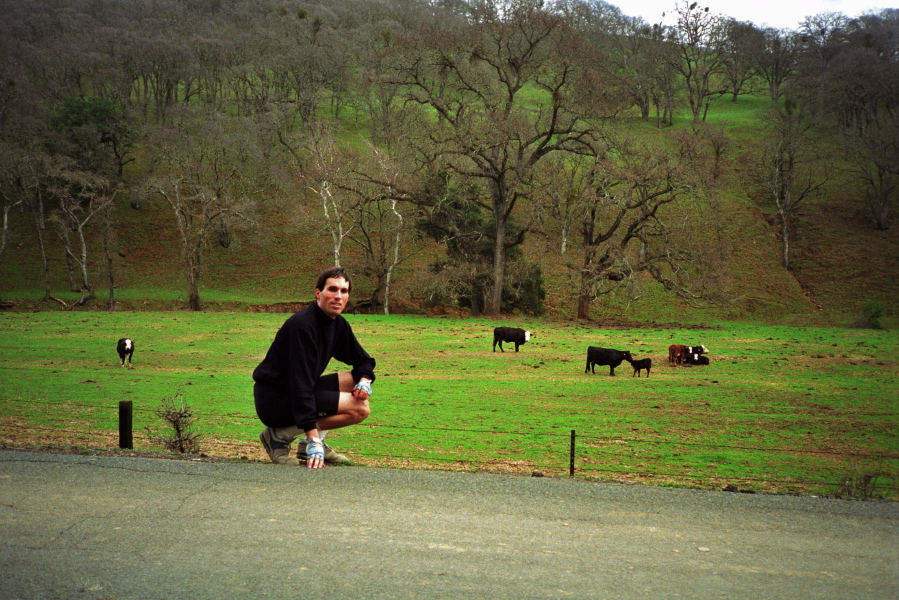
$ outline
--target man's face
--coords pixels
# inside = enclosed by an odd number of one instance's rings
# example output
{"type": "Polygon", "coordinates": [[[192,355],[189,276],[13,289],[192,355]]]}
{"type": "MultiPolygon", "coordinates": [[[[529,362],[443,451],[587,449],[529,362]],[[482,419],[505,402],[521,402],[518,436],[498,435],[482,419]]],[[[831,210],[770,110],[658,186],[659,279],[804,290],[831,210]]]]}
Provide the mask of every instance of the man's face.
{"type": "Polygon", "coordinates": [[[346,306],[349,295],[349,283],[343,277],[327,278],[323,290],[315,289],[315,295],[318,306],[331,318],[335,318],[342,313],[346,306]]]}

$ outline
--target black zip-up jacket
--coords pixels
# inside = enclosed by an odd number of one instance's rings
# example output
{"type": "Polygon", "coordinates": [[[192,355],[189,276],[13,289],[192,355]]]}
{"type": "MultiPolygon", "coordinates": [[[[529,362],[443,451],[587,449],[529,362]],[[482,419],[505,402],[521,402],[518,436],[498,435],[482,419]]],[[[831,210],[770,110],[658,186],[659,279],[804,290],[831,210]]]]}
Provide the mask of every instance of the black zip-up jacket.
{"type": "Polygon", "coordinates": [[[375,360],[364,350],[355,337],[349,324],[341,314],[332,319],[314,303],[289,317],[278,331],[264,359],[253,372],[253,379],[273,389],[272,402],[279,402],[286,394],[297,426],[306,431],[317,428],[317,415],[313,393],[313,387],[324,372],[330,360],[334,358],[352,367],[352,376],[356,382],[365,377],[374,381],[375,360]]]}

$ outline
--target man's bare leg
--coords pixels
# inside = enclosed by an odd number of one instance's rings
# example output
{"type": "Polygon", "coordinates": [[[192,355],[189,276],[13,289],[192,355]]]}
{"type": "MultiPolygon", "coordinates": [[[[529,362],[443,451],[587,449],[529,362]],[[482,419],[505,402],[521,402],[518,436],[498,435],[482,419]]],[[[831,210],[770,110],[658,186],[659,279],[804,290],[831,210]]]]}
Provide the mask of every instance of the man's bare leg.
{"type": "MultiPolygon", "coordinates": [[[[359,390],[355,390],[355,383],[350,372],[338,374],[339,382],[339,392],[338,413],[319,418],[317,422],[318,429],[307,432],[307,442],[315,436],[323,440],[329,430],[341,428],[360,423],[370,415],[370,409],[367,394],[359,390]]],[[[307,468],[320,468],[324,466],[324,461],[307,458],[307,468]]],[[[341,462],[346,459],[326,446],[326,451],[334,457],[341,457],[330,462],[341,462]]],[[[302,443],[298,453],[302,456],[303,452],[302,443]]]]}

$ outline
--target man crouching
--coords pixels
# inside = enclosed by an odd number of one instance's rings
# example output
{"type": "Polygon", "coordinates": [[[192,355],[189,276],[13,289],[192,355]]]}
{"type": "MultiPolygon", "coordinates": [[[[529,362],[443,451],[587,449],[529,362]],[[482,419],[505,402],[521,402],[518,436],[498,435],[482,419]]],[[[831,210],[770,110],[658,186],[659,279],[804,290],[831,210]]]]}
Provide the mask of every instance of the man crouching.
{"type": "Polygon", "coordinates": [[[308,468],[322,468],[326,463],[347,462],[348,458],[337,453],[323,441],[327,431],[359,423],[369,416],[375,361],[357,341],[348,322],[341,314],[347,305],[351,287],[350,275],[341,267],[332,267],[319,274],[315,290],[316,302],[289,317],[278,331],[264,359],[253,372],[255,405],[258,417],[266,427],[259,437],[273,463],[285,465],[298,465],[304,459],[308,468]],[[322,375],[332,357],[350,366],[352,371],[322,375]],[[297,458],[290,456],[291,442],[304,432],[306,438],[299,443],[297,458]]]}

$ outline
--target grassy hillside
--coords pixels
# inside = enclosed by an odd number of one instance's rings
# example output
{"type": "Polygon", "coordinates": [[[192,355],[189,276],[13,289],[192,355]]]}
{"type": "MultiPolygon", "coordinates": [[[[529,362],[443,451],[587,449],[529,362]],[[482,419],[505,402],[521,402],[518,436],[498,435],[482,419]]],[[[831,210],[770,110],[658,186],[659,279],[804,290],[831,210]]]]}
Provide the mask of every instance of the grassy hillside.
{"type": "MultiPolygon", "coordinates": [[[[721,99],[709,114],[711,123],[725,128],[732,139],[726,159],[726,171],[713,213],[718,236],[706,251],[720,257],[722,264],[719,280],[733,300],[714,309],[694,309],[675,299],[650,280],[637,279],[631,285],[594,303],[593,318],[699,324],[722,319],[741,319],[774,323],[848,325],[859,319],[864,303],[874,299],[886,306],[885,326],[897,322],[899,236],[895,229],[879,232],[869,226],[858,188],[843,179],[800,210],[795,223],[794,270],[786,271],[780,264],[780,246],[772,214],[748,198],[742,177],[744,148],[752,136],[759,99],[746,98],[735,104],[721,99]]],[[[247,308],[251,306],[309,300],[314,273],[332,260],[331,241],[318,223],[322,207],[297,201],[264,205],[257,228],[237,233],[229,249],[212,243],[206,251],[202,295],[207,310],[247,308]]],[[[117,231],[115,265],[117,281],[116,297],[122,309],[180,309],[185,305],[186,295],[179,241],[172,216],[163,205],[144,204],[138,211],[122,200],[116,210],[117,231]]],[[[36,303],[43,294],[42,270],[30,215],[12,211],[8,247],[0,259],[0,298],[14,302],[17,309],[59,309],[60,303],[36,303]]],[[[525,246],[526,256],[542,265],[547,289],[547,316],[557,319],[572,319],[576,306],[576,281],[571,266],[581,263],[575,246],[564,257],[558,253],[558,240],[533,234],[525,246]]],[[[442,250],[430,242],[405,249],[409,257],[394,276],[391,300],[393,312],[420,312],[422,285],[428,278],[427,263],[442,250]]],[[[49,229],[46,236],[53,280],[53,296],[71,304],[80,294],[69,290],[62,247],[49,229]]],[[[89,258],[98,295],[94,308],[104,309],[108,295],[100,238],[96,238],[89,258]]],[[[356,267],[355,299],[363,298],[371,291],[372,282],[356,267]]],[[[342,263],[352,269],[358,265],[351,242],[345,243],[342,263]]],[[[655,128],[635,122],[634,130],[651,136],[655,128]]],[[[449,306],[435,312],[459,312],[449,306]]]]}

